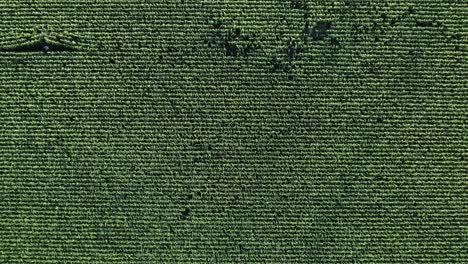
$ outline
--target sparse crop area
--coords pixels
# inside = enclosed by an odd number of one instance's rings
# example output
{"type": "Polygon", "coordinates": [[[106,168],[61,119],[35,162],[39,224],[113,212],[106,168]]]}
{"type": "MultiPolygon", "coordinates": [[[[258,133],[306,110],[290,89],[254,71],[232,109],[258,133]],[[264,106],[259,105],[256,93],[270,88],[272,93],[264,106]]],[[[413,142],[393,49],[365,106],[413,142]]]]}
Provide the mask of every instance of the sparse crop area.
{"type": "Polygon", "coordinates": [[[0,263],[435,263],[466,263],[468,259],[467,68],[467,1],[325,0],[201,0],[121,1],[7,0],[0,1],[0,263]]]}

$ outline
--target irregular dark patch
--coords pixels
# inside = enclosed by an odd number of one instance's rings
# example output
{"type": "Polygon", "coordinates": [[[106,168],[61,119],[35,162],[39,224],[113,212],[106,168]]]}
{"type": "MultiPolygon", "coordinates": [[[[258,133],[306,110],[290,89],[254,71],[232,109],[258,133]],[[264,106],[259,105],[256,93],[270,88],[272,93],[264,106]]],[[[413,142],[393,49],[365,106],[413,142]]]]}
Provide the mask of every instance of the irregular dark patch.
{"type": "Polygon", "coordinates": [[[434,22],[432,21],[417,21],[416,24],[416,26],[421,27],[432,27],[434,26],[434,22]]]}
{"type": "Polygon", "coordinates": [[[171,234],[175,234],[175,231],[172,225],[168,224],[169,230],[169,231],[171,234]]]}
{"type": "Polygon", "coordinates": [[[169,46],[167,49],[167,51],[173,53],[174,52],[178,52],[179,51],[178,47],[173,46],[169,46]]]}
{"type": "Polygon", "coordinates": [[[237,56],[238,54],[238,50],[239,50],[236,44],[231,43],[226,41],[224,44],[225,49],[226,51],[226,55],[231,56],[237,56]]]}
{"type": "Polygon", "coordinates": [[[257,50],[260,46],[254,33],[243,33],[241,28],[236,28],[226,29],[223,23],[214,22],[216,23],[213,26],[215,29],[207,39],[205,42],[208,44],[208,47],[212,47],[214,45],[222,47],[224,49],[225,55],[235,57],[246,56],[253,52],[257,50]]]}
{"type": "Polygon", "coordinates": [[[242,253],[246,253],[248,251],[246,247],[247,246],[245,246],[242,244],[237,245],[239,246],[239,251],[242,253]]]}
{"type": "MultiPolygon", "coordinates": [[[[275,72],[292,73],[296,67],[296,61],[302,58],[303,54],[306,50],[307,45],[306,44],[306,40],[304,36],[299,38],[294,38],[290,37],[284,41],[283,48],[279,49],[271,58],[267,63],[268,63],[270,71],[275,72]]],[[[291,80],[295,77],[292,75],[288,75],[288,79],[291,80]]]]}
{"type": "Polygon", "coordinates": [[[190,208],[186,208],[181,214],[181,220],[185,220],[189,219],[192,211],[190,208]]]}
{"type": "Polygon", "coordinates": [[[452,34],[450,37],[451,39],[456,40],[460,40],[461,38],[461,34],[459,33],[454,33],[456,34],[452,34]]]}
{"type": "Polygon", "coordinates": [[[308,36],[309,36],[311,31],[310,26],[310,22],[307,20],[304,25],[303,32],[303,38],[304,42],[307,42],[308,36]]]}
{"type": "Polygon", "coordinates": [[[374,179],[374,180],[379,181],[383,181],[384,180],[384,176],[381,174],[379,174],[375,176],[374,179]]]}
{"type": "Polygon", "coordinates": [[[210,143],[198,142],[193,142],[192,145],[195,150],[201,151],[210,150],[212,149],[212,145],[210,143]]]}
{"type": "Polygon", "coordinates": [[[214,21],[213,24],[213,28],[216,29],[220,29],[224,26],[224,22],[222,20],[218,19],[214,21]]]}
{"type": "Polygon", "coordinates": [[[290,64],[282,58],[277,57],[276,55],[272,57],[269,63],[271,66],[271,70],[274,71],[278,71],[289,72],[291,67],[290,68],[290,64]]]}
{"type": "Polygon", "coordinates": [[[331,37],[330,39],[330,43],[332,46],[336,46],[335,47],[340,45],[339,41],[334,37],[331,37]]]}
{"type": "Polygon", "coordinates": [[[290,4],[292,8],[299,9],[303,10],[307,8],[307,2],[304,0],[291,0],[290,4]]]}
{"type": "Polygon", "coordinates": [[[331,28],[332,24],[331,22],[325,21],[320,21],[312,28],[311,32],[311,36],[313,40],[323,40],[327,37],[328,33],[327,31],[331,28]]]}
{"type": "Polygon", "coordinates": [[[293,60],[297,58],[299,54],[303,52],[304,50],[304,49],[300,43],[298,43],[298,41],[291,39],[289,39],[287,45],[286,50],[285,48],[286,55],[288,59],[293,60]]]}

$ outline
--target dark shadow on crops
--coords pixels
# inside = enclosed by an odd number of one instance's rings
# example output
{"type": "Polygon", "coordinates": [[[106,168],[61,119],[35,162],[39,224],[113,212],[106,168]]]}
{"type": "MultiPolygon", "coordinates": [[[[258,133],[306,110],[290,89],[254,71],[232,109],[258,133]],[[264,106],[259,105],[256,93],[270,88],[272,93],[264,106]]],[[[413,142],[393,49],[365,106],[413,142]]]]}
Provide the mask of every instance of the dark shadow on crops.
{"type": "Polygon", "coordinates": [[[61,43],[47,42],[45,40],[41,39],[33,43],[25,44],[20,44],[16,46],[4,47],[0,47],[0,52],[6,52],[19,53],[28,52],[26,53],[33,52],[65,52],[76,51],[76,49],[68,45],[62,44],[61,43]]]}

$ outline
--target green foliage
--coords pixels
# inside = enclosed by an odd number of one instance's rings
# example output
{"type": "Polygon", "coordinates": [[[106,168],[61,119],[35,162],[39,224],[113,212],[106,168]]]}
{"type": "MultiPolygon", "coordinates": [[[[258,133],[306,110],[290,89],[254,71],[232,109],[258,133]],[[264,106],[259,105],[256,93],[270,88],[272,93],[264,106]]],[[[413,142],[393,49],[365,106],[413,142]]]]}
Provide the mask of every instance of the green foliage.
{"type": "Polygon", "coordinates": [[[463,20],[468,14],[465,1],[330,0],[284,1],[223,0],[111,1],[24,1],[8,0],[0,2],[0,251],[0,263],[465,263],[467,258],[466,153],[466,56],[467,30],[463,20]],[[43,45],[51,45],[50,52],[42,52],[43,45]]]}

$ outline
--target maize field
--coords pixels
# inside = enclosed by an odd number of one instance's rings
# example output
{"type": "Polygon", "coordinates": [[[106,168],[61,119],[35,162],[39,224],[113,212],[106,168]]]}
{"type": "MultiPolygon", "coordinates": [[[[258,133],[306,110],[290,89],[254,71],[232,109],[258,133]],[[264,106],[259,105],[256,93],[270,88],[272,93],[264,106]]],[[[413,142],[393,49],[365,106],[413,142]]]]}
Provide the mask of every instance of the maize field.
{"type": "Polygon", "coordinates": [[[0,263],[418,263],[468,263],[468,107],[468,2],[460,0],[129,0],[23,0],[0,1],[0,263]]]}

